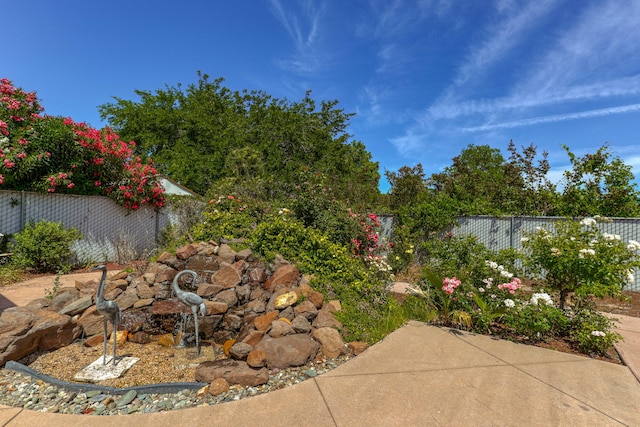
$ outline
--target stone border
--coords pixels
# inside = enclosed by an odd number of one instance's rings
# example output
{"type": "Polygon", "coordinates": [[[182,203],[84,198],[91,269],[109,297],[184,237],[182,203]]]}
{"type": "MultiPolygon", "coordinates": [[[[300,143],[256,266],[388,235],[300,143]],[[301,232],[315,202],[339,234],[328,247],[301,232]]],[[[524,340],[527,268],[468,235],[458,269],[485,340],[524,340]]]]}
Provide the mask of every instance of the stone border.
{"type": "Polygon", "coordinates": [[[65,389],[76,392],[85,392],[91,390],[98,390],[116,395],[126,394],[128,392],[134,390],[139,394],[173,394],[185,389],[190,390],[198,390],[207,385],[207,383],[195,382],[185,382],[167,383],[136,386],[121,388],[92,384],[76,383],[67,382],[36,371],[26,366],[14,361],[7,361],[4,368],[13,371],[21,373],[65,389]]]}

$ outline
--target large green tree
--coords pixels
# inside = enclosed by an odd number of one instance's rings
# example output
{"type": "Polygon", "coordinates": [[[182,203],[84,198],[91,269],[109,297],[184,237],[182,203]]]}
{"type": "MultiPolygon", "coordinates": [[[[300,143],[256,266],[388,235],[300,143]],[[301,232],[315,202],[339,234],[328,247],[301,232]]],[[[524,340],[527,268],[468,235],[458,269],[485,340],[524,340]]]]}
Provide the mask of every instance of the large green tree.
{"type": "Polygon", "coordinates": [[[470,144],[457,156],[453,158],[453,164],[447,167],[440,173],[433,174],[428,181],[429,186],[437,192],[448,196],[457,201],[460,215],[515,213],[518,209],[516,193],[522,188],[522,178],[518,171],[506,162],[499,149],[493,148],[487,145],[478,146],[470,144]]]}
{"type": "Polygon", "coordinates": [[[602,215],[610,217],[635,217],[640,215],[639,193],[636,185],[633,181],[634,177],[630,166],[625,164],[619,157],[613,157],[606,143],[593,154],[587,154],[581,157],[576,156],[567,146],[562,146],[568,153],[572,168],[564,173],[563,190],[556,214],[570,216],[581,216],[602,215]]]}
{"type": "Polygon", "coordinates": [[[100,114],[122,137],[137,140],[138,155],[152,155],[159,170],[173,179],[202,194],[207,193],[215,183],[253,179],[279,192],[281,197],[291,196],[300,172],[306,170],[331,177],[333,194],[339,198],[368,204],[378,197],[379,168],[361,142],[352,140],[347,131],[351,115],[337,107],[338,101],[322,101],[318,106],[308,91],[301,101],[293,102],[274,98],[261,91],[233,91],[223,86],[223,78],[210,80],[206,74],[198,73],[198,82],[184,88],[180,85],[166,87],[153,92],[136,90],[135,94],[140,98],[135,101],[118,98],[99,107],[100,114]]]}

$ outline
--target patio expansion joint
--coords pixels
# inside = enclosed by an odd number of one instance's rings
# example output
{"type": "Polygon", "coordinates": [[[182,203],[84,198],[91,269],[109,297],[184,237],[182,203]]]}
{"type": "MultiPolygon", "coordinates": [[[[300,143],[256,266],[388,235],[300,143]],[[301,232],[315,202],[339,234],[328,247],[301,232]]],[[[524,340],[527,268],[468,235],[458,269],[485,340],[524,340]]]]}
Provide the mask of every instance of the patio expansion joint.
{"type": "MultiPolygon", "coordinates": [[[[491,356],[503,362],[510,367],[542,384],[543,384],[575,401],[579,402],[608,418],[625,426],[625,423],[615,418],[581,399],[578,398],[570,394],[550,383],[534,375],[527,372],[518,366],[528,366],[558,363],[565,363],[569,364],[578,363],[592,363],[596,360],[585,358],[582,360],[577,359],[575,360],[558,361],[540,362],[535,362],[515,364],[509,362],[464,339],[464,338],[457,336],[457,338],[486,354],[491,356]]],[[[500,367],[504,365],[496,365],[500,367]]]]}
{"type": "MultiPolygon", "coordinates": [[[[2,427],[8,426],[10,424],[21,414],[26,410],[23,408],[19,408],[20,410],[15,414],[7,421],[3,424],[2,423],[2,427]]],[[[12,409],[13,409],[13,407],[9,408],[12,409]]]]}
{"type": "Polygon", "coordinates": [[[313,381],[314,385],[321,396],[326,408],[330,415],[333,423],[336,427],[338,426],[335,416],[319,384],[316,378],[313,378],[313,381]]]}

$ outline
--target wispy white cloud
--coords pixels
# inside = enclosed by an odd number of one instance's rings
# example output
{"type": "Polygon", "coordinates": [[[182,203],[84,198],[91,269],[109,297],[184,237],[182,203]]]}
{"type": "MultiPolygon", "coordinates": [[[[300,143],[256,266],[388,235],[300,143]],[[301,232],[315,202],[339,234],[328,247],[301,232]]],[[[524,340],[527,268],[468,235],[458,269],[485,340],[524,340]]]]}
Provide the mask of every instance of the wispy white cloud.
{"type": "MultiPolygon", "coordinates": [[[[575,21],[558,30],[555,43],[549,46],[547,53],[530,63],[529,72],[513,90],[514,96],[525,94],[528,98],[534,93],[543,98],[557,98],[568,89],[579,87],[590,88],[597,87],[601,81],[615,80],[624,75],[635,74],[638,66],[638,46],[637,41],[640,37],[640,2],[623,2],[603,1],[595,2],[581,13],[576,13],[575,21]]],[[[632,86],[628,86],[629,91],[636,93],[637,89],[632,86]]]]}
{"type": "MultiPolygon", "coordinates": [[[[560,21],[554,13],[559,3],[552,0],[538,3],[532,2],[526,7],[515,7],[513,2],[505,0],[494,3],[500,17],[484,30],[485,37],[471,46],[465,61],[457,70],[451,82],[405,134],[410,136],[424,134],[435,128],[441,135],[445,129],[457,129],[467,133],[493,133],[501,130],[550,123],[640,112],[640,104],[635,103],[640,92],[640,48],[636,40],[640,39],[640,2],[603,1],[595,2],[575,10],[570,19],[560,21]],[[523,71],[508,74],[504,82],[496,82],[493,69],[501,65],[512,52],[529,52],[526,64],[519,67],[523,71]],[[489,86],[498,94],[502,91],[504,95],[491,98],[472,98],[474,85],[480,87],[489,86]],[[615,107],[592,108],[599,101],[609,105],[628,102],[615,107]],[[542,35],[534,32],[539,28],[546,28],[542,35]]],[[[417,144],[416,138],[409,138],[412,147],[417,144]]],[[[410,144],[404,143],[405,150],[410,144]]],[[[506,75],[503,70],[498,75],[506,75]]]]}
{"type": "Polygon", "coordinates": [[[512,112],[513,111],[579,101],[590,101],[616,97],[633,96],[640,94],[640,75],[633,76],[567,87],[562,90],[541,94],[534,91],[506,97],[490,99],[480,99],[434,105],[429,108],[427,113],[430,119],[454,119],[459,117],[479,114],[512,112]]]}
{"type": "Polygon", "coordinates": [[[455,90],[471,80],[477,81],[478,76],[489,71],[516,47],[520,44],[523,38],[539,25],[539,20],[553,10],[556,0],[546,0],[544,1],[533,1],[523,8],[504,7],[503,2],[499,2],[498,10],[505,14],[498,18],[497,22],[491,23],[490,27],[486,29],[486,35],[476,46],[472,45],[466,61],[460,67],[454,80],[453,88],[448,90],[455,90]]]}
{"type": "Polygon", "coordinates": [[[320,45],[320,22],[324,9],[323,3],[310,0],[305,0],[301,2],[286,2],[286,8],[280,0],[269,0],[270,8],[273,14],[288,34],[293,44],[293,51],[290,57],[279,61],[280,66],[286,69],[299,74],[312,74],[317,72],[326,65],[327,55],[320,45]],[[301,5],[301,9],[291,8],[293,6],[301,5]]]}
{"type": "Polygon", "coordinates": [[[408,158],[413,157],[418,151],[424,151],[424,149],[428,135],[423,133],[419,134],[414,133],[410,130],[402,136],[390,139],[390,141],[399,153],[402,156],[408,158]]]}
{"type": "Polygon", "coordinates": [[[640,111],[640,104],[632,104],[622,106],[565,114],[552,115],[525,119],[507,122],[462,128],[463,132],[474,132],[513,128],[533,125],[538,124],[558,122],[581,119],[592,118],[617,114],[630,113],[640,111]]]}

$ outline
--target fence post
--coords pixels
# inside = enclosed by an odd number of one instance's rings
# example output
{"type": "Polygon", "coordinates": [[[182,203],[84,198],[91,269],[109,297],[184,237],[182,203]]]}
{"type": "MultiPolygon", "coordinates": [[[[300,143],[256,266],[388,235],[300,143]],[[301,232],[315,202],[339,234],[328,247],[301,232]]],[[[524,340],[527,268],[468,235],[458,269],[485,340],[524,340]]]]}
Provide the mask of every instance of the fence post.
{"type": "Polygon", "coordinates": [[[158,244],[159,242],[159,209],[154,209],[155,213],[155,234],[154,232],[155,239],[155,243],[158,244]]]}
{"type": "Polygon", "coordinates": [[[513,239],[514,229],[514,216],[511,216],[510,218],[510,222],[509,239],[510,249],[513,249],[514,245],[513,239]]]}
{"type": "Polygon", "coordinates": [[[25,194],[24,190],[21,191],[20,204],[20,224],[19,231],[23,230],[25,226],[26,213],[25,204],[26,206],[25,199],[25,194]]]}

